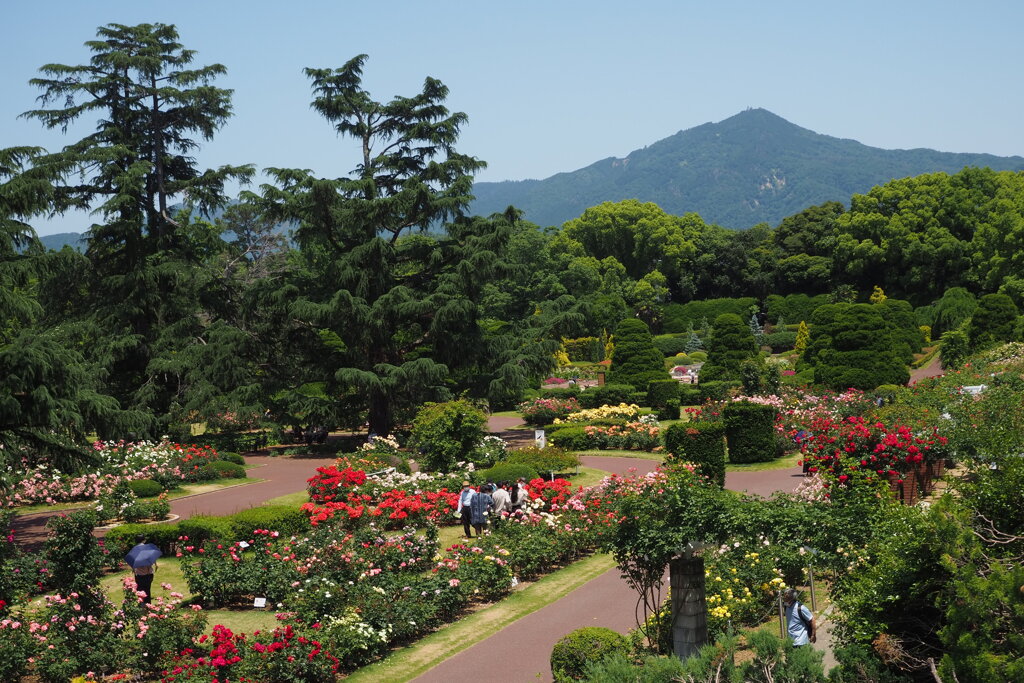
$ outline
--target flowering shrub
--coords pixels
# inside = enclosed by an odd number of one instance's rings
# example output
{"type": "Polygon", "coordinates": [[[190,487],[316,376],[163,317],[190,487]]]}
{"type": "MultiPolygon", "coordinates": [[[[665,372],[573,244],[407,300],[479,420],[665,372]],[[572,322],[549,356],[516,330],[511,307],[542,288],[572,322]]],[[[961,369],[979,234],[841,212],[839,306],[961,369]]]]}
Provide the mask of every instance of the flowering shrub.
{"type": "Polygon", "coordinates": [[[584,423],[609,420],[626,422],[639,415],[640,407],[635,404],[620,403],[616,406],[606,405],[596,408],[579,410],[568,415],[563,419],[559,418],[554,419],[552,424],[571,423],[584,423]]]}
{"type": "Polygon", "coordinates": [[[773,614],[776,592],[785,586],[783,576],[771,554],[772,545],[762,537],[758,543],[748,545],[735,542],[731,545],[724,545],[711,552],[705,552],[705,573],[708,614],[708,627],[710,632],[724,634],[731,619],[733,626],[755,626],[773,614]]]}
{"type": "Polygon", "coordinates": [[[364,484],[367,478],[365,471],[352,469],[351,466],[341,470],[334,466],[316,468],[317,474],[307,480],[307,487],[311,500],[318,503],[322,503],[345,497],[347,490],[364,484]]]}
{"type": "Polygon", "coordinates": [[[589,448],[602,449],[615,449],[649,451],[656,451],[660,446],[660,428],[655,424],[637,421],[620,426],[614,425],[605,427],[592,425],[584,427],[584,432],[590,444],[589,448]]]}
{"type": "Polygon", "coordinates": [[[520,404],[517,408],[526,423],[533,426],[542,426],[554,423],[558,419],[565,419],[570,413],[580,410],[579,404],[575,398],[562,399],[558,398],[538,398],[520,404]]]}

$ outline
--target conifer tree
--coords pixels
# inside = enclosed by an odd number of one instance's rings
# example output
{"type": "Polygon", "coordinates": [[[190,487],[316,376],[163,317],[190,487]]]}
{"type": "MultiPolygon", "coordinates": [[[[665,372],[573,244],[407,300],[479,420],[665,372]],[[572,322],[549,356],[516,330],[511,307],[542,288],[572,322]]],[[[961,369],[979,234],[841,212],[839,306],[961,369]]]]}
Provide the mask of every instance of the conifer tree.
{"type": "Polygon", "coordinates": [[[810,340],[810,331],[805,321],[802,320],[798,327],[794,350],[799,354],[803,354],[810,340]]]}
{"type": "Polygon", "coordinates": [[[738,315],[728,313],[717,316],[712,328],[709,346],[709,355],[706,363],[701,369],[700,382],[715,380],[739,380],[741,376],[741,368],[744,361],[753,358],[757,355],[756,342],[750,328],[738,315]]]}
{"type": "Polygon", "coordinates": [[[627,318],[617,326],[614,334],[615,346],[608,380],[609,384],[626,384],[634,386],[638,391],[646,390],[649,382],[671,379],[664,367],[664,357],[654,344],[652,335],[646,323],[636,318],[627,318]]]}

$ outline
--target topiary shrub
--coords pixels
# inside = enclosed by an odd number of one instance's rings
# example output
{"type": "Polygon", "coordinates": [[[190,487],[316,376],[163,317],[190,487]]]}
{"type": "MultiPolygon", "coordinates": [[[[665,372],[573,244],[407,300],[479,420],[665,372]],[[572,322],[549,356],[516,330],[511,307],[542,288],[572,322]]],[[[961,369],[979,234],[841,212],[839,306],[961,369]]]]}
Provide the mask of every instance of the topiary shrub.
{"type": "Polygon", "coordinates": [[[539,477],[537,470],[525,464],[514,464],[501,463],[491,468],[483,470],[476,470],[473,477],[474,481],[479,482],[484,482],[491,481],[495,482],[508,481],[515,481],[522,477],[529,481],[539,477]]]}
{"type": "Polygon", "coordinates": [[[664,355],[655,347],[648,326],[641,319],[629,318],[619,323],[614,334],[615,349],[612,356],[612,362],[608,378],[609,383],[627,384],[643,389],[650,381],[669,378],[663,363],[664,355]]]}
{"type": "Polygon", "coordinates": [[[659,420],[678,420],[680,416],[680,412],[681,404],[678,398],[668,400],[663,406],[658,408],[657,415],[659,420]]]}
{"type": "Polygon", "coordinates": [[[763,336],[763,344],[769,346],[773,353],[782,353],[795,347],[797,335],[795,332],[777,332],[763,336]]]}
{"type": "Polygon", "coordinates": [[[284,536],[297,535],[309,530],[309,517],[297,507],[282,505],[270,505],[250,508],[236,513],[229,517],[232,538],[242,540],[251,540],[254,536],[253,532],[258,529],[277,531],[284,536]]]}
{"type": "Polygon", "coordinates": [[[210,462],[202,467],[205,473],[204,480],[223,478],[232,479],[247,478],[247,474],[245,468],[232,462],[220,460],[210,462]]]}
{"type": "Polygon", "coordinates": [[[688,335],[671,334],[661,335],[653,337],[653,342],[656,348],[665,356],[675,356],[681,353],[685,353],[688,339],[688,335]]]}
{"type": "Polygon", "coordinates": [[[551,652],[550,661],[552,673],[556,683],[583,680],[588,662],[598,662],[607,656],[617,653],[627,654],[629,647],[627,639],[622,635],[610,629],[602,627],[585,627],[570,632],[557,642],[551,652]]]}
{"type": "Polygon", "coordinates": [[[542,388],[539,395],[543,398],[556,398],[560,399],[575,398],[579,398],[580,390],[578,385],[572,385],[572,386],[561,388],[542,388]]]}
{"type": "Polygon", "coordinates": [[[590,448],[590,439],[586,433],[586,428],[582,426],[574,426],[570,427],[562,427],[554,430],[548,433],[547,438],[549,442],[560,448],[571,450],[586,450],[590,448]]]}
{"type": "Polygon", "coordinates": [[[136,497],[141,498],[149,498],[157,496],[164,491],[163,486],[154,480],[148,479],[141,479],[139,480],[130,480],[127,483],[136,497]]]}
{"type": "Polygon", "coordinates": [[[219,452],[219,458],[225,461],[244,466],[246,464],[245,460],[242,456],[237,453],[231,452],[219,452]]]}
{"type": "Polygon", "coordinates": [[[664,431],[665,449],[675,458],[696,464],[700,473],[724,488],[726,467],[725,438],[725,425],[718,422],[692,422],[671,425],[664,431]]]}
{"type": "Polygon", "coordinates": [[[647,392],[644,405],[654,408],[664,407],[669,400],[678,400],[680,394],[679,389],[679,381],[672,379],[667,380],[659,380],[650,382],[647,387],[647,392]]]}
{"type": "Polygon", "coordinates": [[[149,543],[156,545],[167,555],[172,553],[180,535],[182,535],[180,528],[176,522],[171,524],[124,524],[109,530],[104,537],[104,547],[109,553],[111,558],[118,561],[136,544],[136,538],[137,534],[143,534],[149,543]]]}
{"type": "Polygon", "coordinates": [[[743,385],[741,381],[714,381],[700,382],[697,386],[701,403],[708,401],[721,401],[727,398],[731,389],[738,388],[743,385]]]}
{"type": "Polygon", "coordinates": [[[604,384],[606,385],[591,388],[579,393],[578,402],[584,408],[595,408],[605,405],[617,405],[631,402],[632,394],[636,391],[632,385],[616,384],[604,384]]]}
{"type": "Polygon", "coordinates": [[[680,386],[680,396],[679,401],[681,406],[691,406],[700,405],[703,401],[701,392],[699,388],[695,386],[680,386]]]}
{"type": "Polygon", "coordinates": [[[741,463],[765,462],[773,460],[777,454],[775,434],[775,422],[776,412],[774,407],[761,404],[742,402],[731,402],[726,404],[723,414],[730,462],[741,463]]]}

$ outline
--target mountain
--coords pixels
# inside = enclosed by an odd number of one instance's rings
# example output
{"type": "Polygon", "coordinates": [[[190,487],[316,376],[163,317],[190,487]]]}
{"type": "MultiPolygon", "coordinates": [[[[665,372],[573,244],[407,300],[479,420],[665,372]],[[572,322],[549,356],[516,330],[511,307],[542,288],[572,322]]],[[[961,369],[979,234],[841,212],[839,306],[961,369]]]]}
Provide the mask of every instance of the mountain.
{"type": "Polygon", "coordinates": [[[83,233],[71,232],[40,236],[39,240],[46,249],[51,250],[60,251],[63,247],[67,245],[79,251],[83,251],[87,248],[83,233]]]}
{"type": "Polygon", "coordinates": [[[947,153],[927,149],[887,150],[870,147],[853,140],[835,138],[804,129],[764,109],[750,109],[717,123],[707,123],[678,133],[620,158],[609,157],[576,171],[560,173],[543,180],[476,182],[471,212],[488,216],[511,205],[523,210],[525,218],[542,226],[559,225],[601,202],[633,198],[653,202],[672,215],[696,211],[707,222],[733,228],[747,228],[762,221],[776,226],[781,220],[810,206],[834,199],[847,205],[852,194],[865,192],[892,179],[941,171],[954,173],[966,166],[988,166],[995,170],[1024,170],[1024,158],[979,154],[947,153]]]}

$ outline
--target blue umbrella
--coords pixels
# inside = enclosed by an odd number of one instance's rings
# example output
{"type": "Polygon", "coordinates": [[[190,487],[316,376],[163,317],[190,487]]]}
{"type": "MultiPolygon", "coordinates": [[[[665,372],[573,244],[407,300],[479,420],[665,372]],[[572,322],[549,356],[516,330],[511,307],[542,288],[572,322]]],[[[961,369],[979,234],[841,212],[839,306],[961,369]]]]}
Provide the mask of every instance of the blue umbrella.
{"type": "Polygon", "coordinates": [[[124,560],[130,567],[134,568],[149,566],[154,564],[158,558],[162,556],[162,552],[156,545],[149,543],[135,545],[125,556],[124,560]]]}

